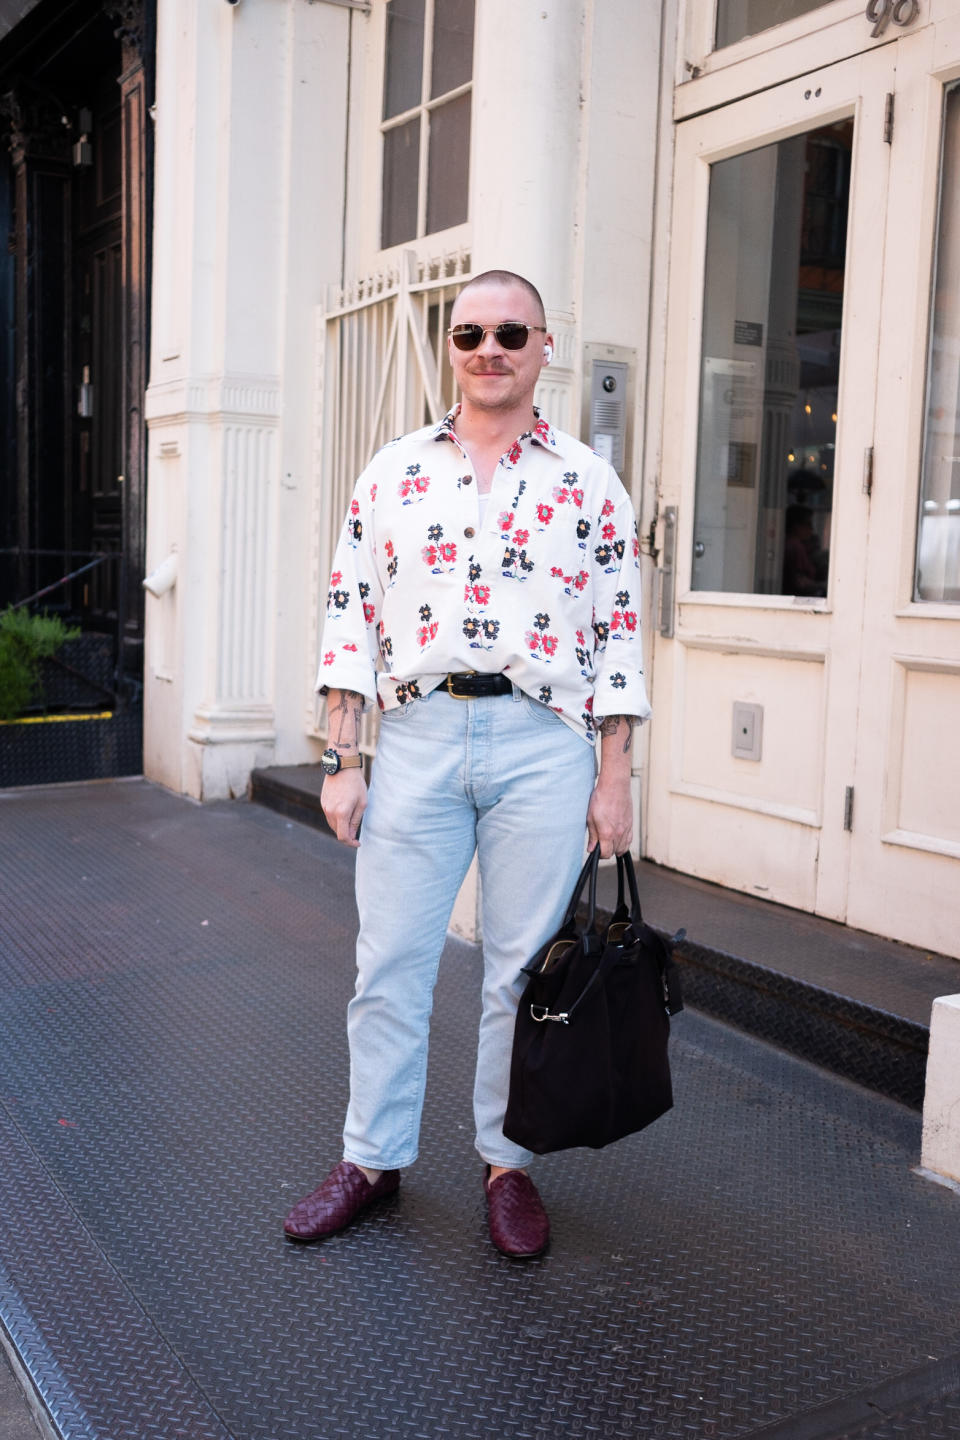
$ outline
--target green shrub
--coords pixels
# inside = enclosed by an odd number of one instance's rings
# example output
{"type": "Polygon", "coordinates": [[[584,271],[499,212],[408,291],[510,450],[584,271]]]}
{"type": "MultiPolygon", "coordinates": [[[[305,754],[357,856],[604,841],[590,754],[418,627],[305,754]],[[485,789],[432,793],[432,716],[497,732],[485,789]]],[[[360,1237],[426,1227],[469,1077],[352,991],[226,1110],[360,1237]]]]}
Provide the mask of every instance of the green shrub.
{"type": "Polygon", "coordinates": [[[68,628],[57,616],[31,615],[26,610],[9,607],[0,614],[0,720],[12,719],[24,712],[37,698],[39,690],[40,661],[54,656],[65,642],[78,636],[80,630],[68,628]]]}

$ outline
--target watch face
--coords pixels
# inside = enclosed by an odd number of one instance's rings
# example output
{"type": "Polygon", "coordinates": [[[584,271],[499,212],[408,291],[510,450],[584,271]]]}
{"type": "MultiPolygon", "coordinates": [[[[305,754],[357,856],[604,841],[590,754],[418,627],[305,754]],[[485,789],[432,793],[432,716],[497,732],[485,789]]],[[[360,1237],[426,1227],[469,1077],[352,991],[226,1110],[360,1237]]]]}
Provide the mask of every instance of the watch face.
{"type": "Polygon", "coordinates": [[[325,775],[335,775],[339,771],[341,763],[339,754],[335,751],[331,749],[324,752],[321,758],[321,765],[324,771],[325,775]]]}

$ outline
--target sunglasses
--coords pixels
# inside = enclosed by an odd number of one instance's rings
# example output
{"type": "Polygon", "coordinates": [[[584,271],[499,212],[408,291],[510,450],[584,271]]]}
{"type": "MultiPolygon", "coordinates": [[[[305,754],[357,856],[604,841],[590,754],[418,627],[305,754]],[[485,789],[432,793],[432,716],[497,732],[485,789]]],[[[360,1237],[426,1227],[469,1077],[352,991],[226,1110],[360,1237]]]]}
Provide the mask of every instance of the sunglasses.
{"type": "Polygon", "coordinates": [[[525,347],[530,331],[546,332],[546,326],[532,326],[516,321],[505,321],[494,327],[484,327],[477,323],[467,323],[454,326],[448,332],[456,348],[466,352],[476,350],[482,343],[487,333],[493,333],[498,344],[505,350],[518,351],[525,347]]]}

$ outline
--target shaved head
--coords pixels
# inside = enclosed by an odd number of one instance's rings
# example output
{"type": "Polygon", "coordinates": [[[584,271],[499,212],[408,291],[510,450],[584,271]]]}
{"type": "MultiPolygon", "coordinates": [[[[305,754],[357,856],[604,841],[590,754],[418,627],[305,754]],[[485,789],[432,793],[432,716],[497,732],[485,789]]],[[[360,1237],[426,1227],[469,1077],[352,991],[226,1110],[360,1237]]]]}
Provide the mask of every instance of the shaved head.
{"type": "Polygon", "coordinates": [[[535,306],[538,323],[545,325],[546,321],[543,302],[539,292],[530,281],[513,272],[498,269],[484,272],[468,281],[457,297],[454,305],[459,309],[460,303],[472,290],[485,286],[518,286],[524,290],[535,306]]]}

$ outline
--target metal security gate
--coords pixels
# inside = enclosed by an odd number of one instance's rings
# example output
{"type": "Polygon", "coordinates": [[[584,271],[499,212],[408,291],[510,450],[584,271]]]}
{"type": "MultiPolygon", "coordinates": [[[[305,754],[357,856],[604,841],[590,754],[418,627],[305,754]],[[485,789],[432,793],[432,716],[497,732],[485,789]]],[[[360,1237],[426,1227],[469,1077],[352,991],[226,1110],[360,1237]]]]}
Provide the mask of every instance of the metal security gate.
{"type": "MultiPolygon", "coordinates": [[[[317,312],[316,397],[313,552],[317,564],[311,580],[312,621],[309,654],[311,692],[319,661],[319,646],[328,578],[342,522],[358,475],[381,446],[398,435],[440,419],[456,400],[455,380],[447,358],[445,337],[453,301],[470,276],[470,252],[462,251],[438,261],[423,261],[412,251],[405,251],[397,267],[366,277],[332,293],[317,312]]],[[[362,747],[369,754],[375,749],[376,713],[367,716],[362,747]]],[[[312,701],[308,721],[309,734],[322,734],[312,701]]]]}

